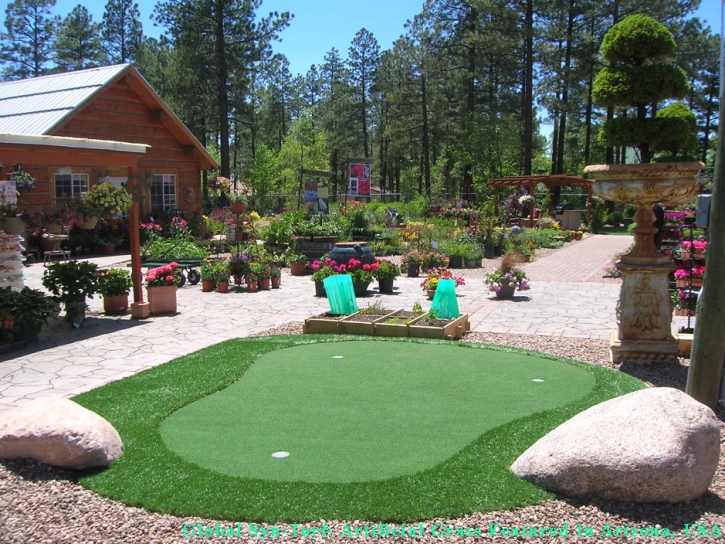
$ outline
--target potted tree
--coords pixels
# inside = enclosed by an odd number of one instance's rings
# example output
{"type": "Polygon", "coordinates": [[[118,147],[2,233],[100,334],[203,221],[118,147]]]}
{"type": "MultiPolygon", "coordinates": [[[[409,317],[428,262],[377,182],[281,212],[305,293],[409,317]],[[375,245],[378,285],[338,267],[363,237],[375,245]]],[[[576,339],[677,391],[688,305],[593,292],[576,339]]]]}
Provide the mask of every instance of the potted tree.
{"type": "Polygon", "coordinates": [[[128,270],[112,268],[103,272],[99,279],[99,293],[103,296],[104,308],[105,313],[109,315],[122,315],[127,313],[128,309],[128,298],[132,285],[132,281],[128,270]]]}
{"type": "Polygon", "coordinates": [[[56,263],[50,266],[45,270],[42,283],[54,296],[57,302],[64,304],[66,315],[66,320],[70,321],[75,328],[80,328],[84,320],[86,308],[86,297],[92,298],[99,288],[99,276],[96,264],[85,261],[70,261],[65,263],[56,263]]]}

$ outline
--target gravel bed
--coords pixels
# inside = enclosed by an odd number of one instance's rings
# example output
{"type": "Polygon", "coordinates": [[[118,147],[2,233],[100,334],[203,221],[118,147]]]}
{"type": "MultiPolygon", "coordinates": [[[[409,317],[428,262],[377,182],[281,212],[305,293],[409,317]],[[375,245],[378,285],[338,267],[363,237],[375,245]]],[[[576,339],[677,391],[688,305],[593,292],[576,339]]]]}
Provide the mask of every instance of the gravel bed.
{"type": "MultiPolygon", "coordinates": [[[[126,506],[88,491],[76,483],[72,473],[29,461],[4,461],[0,468],[0,542],[13,543],[143,543],[165,543],[203,541],[201,537],[186,538],[181,531],[185,523],[201,524],[213,531],[217,522],[222,527],[232,527],[233,523],[157,514],[126,506]]],[[[593,537],[580,539],[589,542],[606,542],[627,540],[622,537],[614,538],[602,532],[607,528],[639,529],[666,528],[676,533],[675,542],[703,542],[715,540],[685,535],[683,526],[699,523],[711,529],[715,523],[725,531],[725,462],[722,458],[709,493],[696,501],[673,505],[621,503],[612,501],[551,500],[536,506],[483,514],[474,514],[458,519],[437,519],[424,522],[424,536],[401,538],[362,536],[356,537],[341,536],[347,522],[354,528],[372,527],[372,523],[361,521],[323,521],[303,526],[321,528],[325,522],[329,525],[328,537],[304,537],[293,535],[291,525],[279,524],[272,526],[288,533],[265,540],[269,542],[400,542],[408,540],[412,542],[476,542],[475,529],[488,538],[491,523],[506,527],[561,527],[568,523],[570,538],[575,535],[577,524],[593,528],[593,537]],[[463,535],[469,529],[467,536],[455,536],[457,527],[463,535]]],[[[605,341],[486,333],[467,333],[463,341],[514,346],[571,358],[611,368],[605,341]]],[[[621,368],[651,385],[684,388],[689,361],[681,360],[679,365],[621,368]]],[[[290,323],[259,334],[301,334],[303,323],[290,323]]],[[[241,523],[242,537],[230,538],[224,541],[261,542],[261,538],[249,536],[248,524],[241,523]]],[[[526,537],[526,542],[561,542],[563,537],[526,537]]],[[[665,539],[639,535],[631,538],[636,542],[664,542],[665,539]]],[[[511,542],[512,538],[498,535],[489,540],[497,542],[511,542]]],[[[718,408],[716,412],[723,428],[725,419],[725,410],[718,408]]]]}

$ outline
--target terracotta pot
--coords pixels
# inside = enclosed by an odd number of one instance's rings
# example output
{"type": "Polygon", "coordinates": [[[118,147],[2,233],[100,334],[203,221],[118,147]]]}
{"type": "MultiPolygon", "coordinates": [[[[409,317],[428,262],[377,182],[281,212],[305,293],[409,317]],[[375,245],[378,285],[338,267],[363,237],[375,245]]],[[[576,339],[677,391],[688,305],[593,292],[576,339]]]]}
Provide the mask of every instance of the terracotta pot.
{"type": "Polygon", "coordinates": [[[122,295],[110,296],[103,296],[104,312],[108,315],[122,315],[127,313],[129,296],[127,293],[122,295]]]}
{"type": "Polygon", "coordinates": [[[427,297],[431,300],[434,298],[436,290],[434,289],[429,289],[427,290],[426,291],[427,297]]]}
{"type": "Polygon", "coordinates": [[[687,317],[688,315],[693,318],[696,314],[695,310],[682,309],[678,308],[674,308],[674,315],[677,316],[683,316],[687,317]]]}
{"type": "Polygon", "coordinates": [[[265,278],[260,280],[260,289],[263,290],[270,290],[271,288],[271,278],[265,278]]]}
{"type": "Polygon", "coordinates": [[[88,220],[83,222],[79,224],[79,228],[82,230],[91,230],[95,229],[96,226],[98,221],[98,217],[97,216],[93,216],[88,219],[88,220]]]}
{"type": "Polygon", "coordinates": [[[107,255],[113,255],[115,252],[116,246],[115,242],[111,244],[107,244],[102,246],[101,245],[103,253],[107,255]]]}
{"type": "Polygon", "coordinates": [[[10,319],[6,319],[2,321],[2,328],[8,330],[12,330],[14,327],[14,320],[10,319]]]}
{"type": "MultiPolygon", "coordinates": [[[[684,289],[690,287],[690,283],[688,279],[677,279],[676,284],[677,288],[684,289]]],[[[691,286],[694,288],[699,288],[703,286],[703,282],[701,278],[692,278],[691,286]]]]}
{"type": "Polygon", "coordinates": [[[272,289],[279,289],[281,284],[281,277],[275,277],[271,278],[272,289]]]}
{"type": "Polygon", "coordinates": [[[219,293],[227,293],[229,290],[229,282],[227,281],[218,281],[217,284],[218,289],[219,293]]]}
{"type": "Polygon", "coordinates": [[[210,292],[214,290],[216,284],[215,280],[202,280],[202,292],[210,292]]]}
{"type": "Polygon", "coordinates": [[[305,270],[308,264],[304,263],[290,263],[291,273],[291,274],[295,276],[299,276],[304,275],[305,270]]]}
{"type": "Polygon", "coordinates": [[[23,235],[26,229],[26,226],[22,219],[16,217],[14,218],[4,218],[3,223],[2,229],[8,234],[23,235]]]}
{"type": "Polygon", "coordinates": [[[256,293],[258,290],[258,282],[254,281],[247,281],[246,286],[247,284],[247,292],[250,293],[256,293]]]}
{"type": "Polygon", "coordinates": [[[234,214],[240,214],[244,213],[245,205],[244,203],[234,202],[232,203],[231,204],[231,212],[234,214]]]}
{"type": "Polygon", "coordinates": [[[177,287],[176,285],[171,285],[169,286],[148,286],[147,288],[149,305],[150,305],[150,314],[159,314],[176,313],[177,309],[177,301],[176,297],[177,287]]]}

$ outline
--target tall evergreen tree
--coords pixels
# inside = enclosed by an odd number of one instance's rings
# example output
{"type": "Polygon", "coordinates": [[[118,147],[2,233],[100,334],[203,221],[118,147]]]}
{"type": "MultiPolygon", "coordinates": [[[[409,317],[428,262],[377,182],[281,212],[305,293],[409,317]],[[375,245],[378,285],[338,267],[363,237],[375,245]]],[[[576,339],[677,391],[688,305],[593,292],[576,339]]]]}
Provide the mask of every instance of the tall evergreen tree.
{"type": "Polygon", "coordinates": [[[355,36],[349,49],[349,55],[348,64],[350,72],[350,80],[353,86],[355,99],[355,114],[360,125],[364,157],[370,157],[369,130],[368,122],[371,114],[370,110],[371,102],[371,89],[374,82],[374,75],[379,63],[380,49],[377,41],[370,32],[363,28],[355,36]]]}
{"type": "Polygon", "coordinates": [[[3,72],[4,79],[10,80],[41,76],[49,72],[48,64],[52,61],[54,51],[53,46],[55,35],[55,28],[61,17],[51,15],[51,8],[56,4],[56,0],[16,0],[7,6],[5,23],[6,33],[0,34],[0,41],[2,48],[0,54],[0,62],[5,65],[3,72]]]}
{"type": "Polygon", "coordinates": [[[56,55],[56,61],[60,71],[71,71],[85,69],[103,64],[106,58],[99,35],[101,24],[93,22],[92,16],[85,7],[79,4],[71,12],[58,26],[57,38],[55,43],[56,55]]]}
{"type": "Polygon", "coordinates": [[[270,54],[270,44],[289,23],[291,17],[289,13],[271,13],[267,18],[257,19],[255,11],[261,6],[261,0],[165,0],[157,4],[155,15],[157,21],[168,27],[176,44],[208,53],[203,63],[212,70],[218,111],[219,143],[222,176],[229,177],[231,171],[230,152],[232,108],[232,93],[245,93],[255,65],[270,54]],[[230,82],[234,78],[234,88],[230,82]]]}
{"type": "Polygon", "coordinates": [[[115,64],[133,63],[137,60],[138,50],[143,40],[143,29],[137,4],[131,0],[109,0],[105,7],[103,18],[102,31],[103,42],[111,62],[115,64]]]}

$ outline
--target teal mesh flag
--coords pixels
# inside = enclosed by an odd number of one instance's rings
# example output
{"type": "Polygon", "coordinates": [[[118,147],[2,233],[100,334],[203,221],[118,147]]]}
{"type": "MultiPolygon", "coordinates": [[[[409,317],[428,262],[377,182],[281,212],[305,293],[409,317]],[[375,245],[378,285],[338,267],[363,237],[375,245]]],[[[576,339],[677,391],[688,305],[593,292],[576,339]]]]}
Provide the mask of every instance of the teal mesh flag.
{"type": "Polygon", "coordinates": [[[460,318],[460,314],[455,291],[455,280],[447,279],[441,279],[438,283],[432,305],[431,310],[435,312],[436,316],[442,319],[460,318]]]}
{"type": "Polygon", "coordinates": [[[330,306],[330,310],[332,314],[352,314],[358,312],[352,280],[350,274],[340,274],[323,279],[323,282],[330,306]]]}

